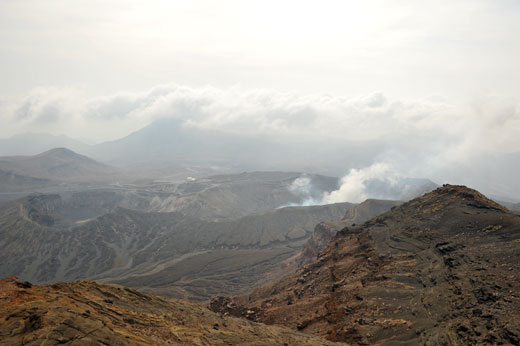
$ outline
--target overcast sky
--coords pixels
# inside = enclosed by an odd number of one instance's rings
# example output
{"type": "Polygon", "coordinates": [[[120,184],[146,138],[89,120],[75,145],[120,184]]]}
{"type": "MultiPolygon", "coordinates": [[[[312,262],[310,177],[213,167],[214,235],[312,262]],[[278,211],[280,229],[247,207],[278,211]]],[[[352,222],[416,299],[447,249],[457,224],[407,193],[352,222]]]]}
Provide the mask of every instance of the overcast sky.
{"type": "Polygon", "coordinates": [[[380,91],[392,97],[420,97],[439,95],[450,98],[467,98],[479,93],[497,93],[503,96],[515,96],[520,88],[520,2],[516,0],[450,0],[428,1],[379,0],[357,1],[333,0],[252,0],[190,1],[116,0],[0,0],[0,91],[3,96],[24,96],[36,87],[74,87],[91,96],[100,96],[122,91],[141,91],[172,82],[193,87],[209,85],[224,88],[237,85],[250,89],[266,88],[299,93],[330,93],[350,97],[380,91]]]}
{"type": "Polygon", "coordinates": [[[456,126],[461,130],[474,127],[494,131],[491,147],[506,151],[518,151],[520,70],[520,0],[446,0],[434,1],[375,0],[363,1],[323,0],[318,1],[300,0],[147,1],[135,0],[0,0],[0,137],[31,131],[65,134],[96,142],[118,138],[161,117],[182,117],[191,123],[240,131],[291,131],[304,134],[318,133],[370,138],[426,129],[440,138],[457,131],[445,127],[445,123],[476,122],[470,125],[456,126]],[[497,134],[506,129],[502,137],[497,134]]]}
{"type": "Polygon", "coordinates": [[[0,138],[30,131],[62,134],[93,142],[117,139],[158,119],[175,118],[187,125],[255,135],[314,137],[334,137],[351,141],[378,141],[388,149],[380,155],[379,165],[361,172],[386,174],[390,168],[404,174],[464,182],[465,173],[450,173],[451,165],[481,161],[485,168],[486,156],[520,151],[520,0],[448,0],[426,1],[384,0],[353,1],[335,0],[308,1],[304,0],[139,1],[120,0],[0,0],[0,138]]]}

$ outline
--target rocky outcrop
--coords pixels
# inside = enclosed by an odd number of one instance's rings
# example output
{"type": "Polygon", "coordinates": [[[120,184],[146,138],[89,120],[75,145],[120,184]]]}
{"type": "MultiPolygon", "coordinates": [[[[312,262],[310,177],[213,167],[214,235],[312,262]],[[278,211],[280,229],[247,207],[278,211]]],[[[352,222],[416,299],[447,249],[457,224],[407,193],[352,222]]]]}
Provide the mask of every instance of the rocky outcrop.
{"type": "Polygon", "coordinates": [[[82,282],[62,283],[46,286],[36,286],[18,281],[14,276],[0,281],[0,345],[202,345],[300,345],[331,346],[336,344],[316,337],[295,332],[285,328],[270,326],[213,313],[197,304],[185,301],[162,298],[120,286],[99,284],[95,282],[82,282]]]}
{"type": "Polygon", "coordinates": [[[311,237],[303,248],[299,261],[300,265],[311,263],[316,259],[319,253],[336,234],[339,231],[347,227],[351,227],[365,222],[376,216],[381,214],[403,203],[399,201],[383,200],[369,199],[359,204],[347,209],[346,213],[340,220],[332,221],[325,221],[317,224],[311,237]]]}
{"type": "Polygon", "coordinates": [[[326,337],[331,340],[350,342],[354,345],[452,345],[519,344],[520,332],[520,217],[474,190],[461,186],[447,185],[370,220],[362,225],[343,229],[327,245],[315,261],[282,280],[226,302],[235,311],[255,311],[247,317],[255,321],[280,325],[326,337]]]}
{"type": "Polygon", "coordinates": [[[315,260],[320,252],[326,245],[336,234],[341,228],[342,225],[341,222],[338,228],[338,223],[328,222],[320,222],[315,228],[313,233],[311,237],[307,242],[302,251],[300,262],[303,265],[311,262],[315,260]]]}

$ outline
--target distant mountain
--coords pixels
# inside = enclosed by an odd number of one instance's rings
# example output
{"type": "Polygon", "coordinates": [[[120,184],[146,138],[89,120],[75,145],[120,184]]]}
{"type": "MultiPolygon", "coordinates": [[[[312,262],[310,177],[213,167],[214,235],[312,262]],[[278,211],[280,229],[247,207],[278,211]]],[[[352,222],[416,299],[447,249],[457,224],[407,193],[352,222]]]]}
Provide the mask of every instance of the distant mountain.
{"type": "Polygon", "coordinates": [[[56,180],[93,179],[105,176],[115,175],[119,172],[114,168],[96,161],[65,148],[55,148],[37,155],[29,156],[6,156],[0,157],[0,170],[18,175],[42,179],[56,180]]]}
{"type": "Polygon", "coordinates": [[[342,174],[350,167],[368,165],[372,162],[366,157],[372,157],[382,148],[370,142],[361,143],[331,138],[327,146],[311,136],[304,138],[286,137],[283,141],[269,136],[253,136],[191,126],[175,119],[161,119],[119,140],[101,143],[92,147],[89,152],[89,156],[112,164],[135,168],[152,175],[159,173],[165,174],[185,166],[195,166],[231,169],[233,171],[274,170],[319,172],[325,174],[342,174]],[[338,161],[338,157],[346,159],[338,161]]]}
{"type": "Polygon", "coordinates": [[[63,135],[59,136],[43,133],[24,133],[4,139],[0,139],[0,156],[35,155],[51,149],[65,147],[80,153],[86,153],[90,146],[82,142],[63,135]]]}
{"type": "Polygon", "coordinates": [[[173,160],[180,162],[187,160],[192,162],[205,161],[209,164],[217,164],[221,162],[229,162],[241,152],[249,149],[234,146],[233,144],[239,141],[241,136],[209,130],[204,130],[187,126],[174,119],[166,119],[157,121],[121,139],[96,145],[92,148],[97,157],[110,161],[121,162],[136,161],[173,160]]]}
{"type": "Polygon", "coordinates": [[[286,345],[329,346],[340,345],[317,337],[292,331],[286,328],[265,325],[241,319],[216,314],[192,302],[163,298],[124,287],[93,282],[82,282],[62,283],[46,286],[36,286],[13,277],[0,280],[0,345],[128,345],[132,346],[181,345],[245,345],[254,346],[286,345]]]}
{"type": "Polygon", "coordinates": [[[345,341],[353,345],[472,345],[499,344],[518,345],[520,341],[520,223],[520,217],[474,190],[461,186],[445,185],[430,193],[401,205],[360,225],[343,229],[329,241],[316,260],[277,282],[257,289],[250,294],[232,299],[221,297],[214,298],[210,305],[213,311],[238,315],[260,322],[282,325],[337,341],[345,341]]]}

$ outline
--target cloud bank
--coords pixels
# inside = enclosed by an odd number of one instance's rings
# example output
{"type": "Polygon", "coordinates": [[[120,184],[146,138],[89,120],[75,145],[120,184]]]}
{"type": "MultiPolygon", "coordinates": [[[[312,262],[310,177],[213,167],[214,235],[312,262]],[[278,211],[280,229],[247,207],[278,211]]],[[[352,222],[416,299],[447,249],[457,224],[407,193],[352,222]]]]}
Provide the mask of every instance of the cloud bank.
{"type": "MultiPolygon", "coordinates": [[[[0,100],[1,136],[5,137],[23,132],[47,132],[98,141],[117,139],[160,119],[177,119],[184,126],[215,130],[254,137],[268,137],[281,142],[300,141],[312,141],[315,149],[339,143],[369,143],[379,148],[367,165],[355,167],[344,179],[345,187],[336,193],[326,196],[327,200],[336,201],[348,196],[357,200],[364,198],[358,184],[363,176],[383,176],[390,183],[393,176],[424,177],[439,182],[471,182],[471,173],[462,173],[466,168],[475,167],[476,162],[482,167],[489,158],[520,151],[520,103],[518,99],[481,95],[465,102],[454,103],[440,97],[406,100],[391,99],[380,92],[354,97],[347,97],[325,94],[302,95],[282,93],[271,90],[248,90],[238,87],[223,89],[211,87],[195,88],[172,84],[159,86],[143,92],[125,92],[94,98],[85,97],[80,91],[71,89],[39,88],[22,100],[0,100]]],[[[350,151],[336,157],[337,162],[345,162],[345,173],[353,167],[346,164],[357,152],[350,151]]]]}

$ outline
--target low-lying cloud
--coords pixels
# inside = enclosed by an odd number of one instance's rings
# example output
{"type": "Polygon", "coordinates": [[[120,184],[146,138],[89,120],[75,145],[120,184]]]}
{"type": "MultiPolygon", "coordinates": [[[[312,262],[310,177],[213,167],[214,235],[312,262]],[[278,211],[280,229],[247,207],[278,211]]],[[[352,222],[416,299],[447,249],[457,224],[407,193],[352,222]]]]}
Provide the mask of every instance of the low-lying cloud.
{"type": "Polygon", "coordinates": [[[388,164],[380,163],[376,163],[368,167],[360,169],[352,169],[349,174],[348,174],[341,179],[340,188],[334,191],[324,193],[322,201],[323,204],[335,203],[348,201],[354,203],[359,203],[369,198],[380,197],[378,196],[370,194],[367,188],[367,184],[371,182],[377,181],[389,186],[390,187],[395,187],[399,181],[396,175],[390,168],[388,164]]]}
{"type": "MultiPolygon", "coordinates": [[[[326,197],[330,202],[347,197],[357,201],[365,197],[360,182],[364,177],[385,175],[387,183],[392,184],[392,176],[421,177],[429,178],[437,182],[482,183],[483,179],[472,179],[474,172],[466,170],[477,162],[483,167],[489,158],[520,151],[520,104],[518,99],[507,99],[486,95],[464,102],[454,103],[438,97],[409,100],[394,100],[379,92],[357,97],[347,97],[324,94],[300,95],[281,93],[271,90],[245,90],[239,87],[222,89],[212,87],[194,88],[176,85],[163,85],[144,92],[123,92],[103,97],[89,98],[76,90],[49,88],[40,88],[22,100],[0,102],[2,127],[0,135],[6,137],[17,133],[33,131],[67,135],[78,138],[87,138],[97,142],[116,139],[160,119],[173,118],[187,126],[239,134],[245,136],[273,138],[280,142],[292,141],[321,143],[308,150],[320,150],[319,146],[328,146],[337,143],[370,143],[379,150],[364,164],[353,168],[348,163],[357,152],[347,151],[335,158],[335,164],[345,163],[344,187],[326,197]]],[[[502,172],[508,176],[514,172],[502,172]]]]}

